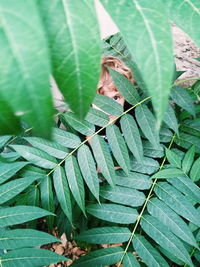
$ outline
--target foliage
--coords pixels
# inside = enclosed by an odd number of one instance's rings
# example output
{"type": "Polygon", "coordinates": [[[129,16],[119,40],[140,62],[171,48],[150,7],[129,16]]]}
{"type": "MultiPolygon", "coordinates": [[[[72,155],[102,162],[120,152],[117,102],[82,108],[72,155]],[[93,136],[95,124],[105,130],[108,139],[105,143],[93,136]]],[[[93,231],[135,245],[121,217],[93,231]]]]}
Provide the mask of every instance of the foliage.
{"type": "MultiPolygon", "coordinates": [[[[6,267],[8,263],[19,266],[23,263],[33,266],[42,266],[50,263],[67,259],[44,250],[29,248],[34,246],[58,240],[33,228],[37,228],[37,218],[46,216],[46,223],[50,232],[53,227],[57,227],[59,234],[66,233],[69,239],[74,239],[78,242],[84,242],[85,246],[92,247],[92,251],[74,262],[72,266],[103,266],[122,262],[124,266],[139,266],[142,262],[149,266],[169,266],[172,262],[181,265],[197,266],[199,259],[199,241],[200,215],[199,211],[200,195],[199,183],[200,173],[199,160],[200,148],[199,144],[200,140],[199,128],[200,113],[199,106],[193,103],[199,99],[194,89],[174,86],[170,96],[170,100],[159,134],[156,130],[156,120],[151,103],[141,90],[132,85],[128,87],[121,86],[120,91],[132,105],[132,96],[137,94],[137,102],[127,110],[123,110],[115,101],[107,97],[102,98],[96,97],[95,104],[102,109],[97,111],[91,108],[85,120],[81,120],[70,110],[58,115],[58,121],[54,128],[51,141],[33,136],[30,129],[26,129],[23,135],[17,137],[7,136],[1,136],[0,200],[1,205],[0,216],[2,231],[0,238],[0,247],[9,251],[1,256],[1,265],[6,267]],[[108,120],[105,112],[118,116],[118,121],[114,124],[108,120]],[[101,248],[96,244],[120,244],[115,247],[101,248]],[[106,128],[107,142],[102,138],[101,133],[106,128]],[[89,145],[84,135],[90,135],[91,145],[89,145]],[[115,170],[113,166],[120,166],[121,170],[115,170]],[[61,122],[65,125],[67,131],[62,129],[61,122]],[[97,166],[101,171],[97,176],[97,166]],[[18,245],[23,240],[23,248],[18,245]],[[38,262],[31,257],[38,257],[38,262]],[[17,230],[15,224],[20,224],[17,230]],[[17,260],[19,255],[24,257],[17,260]],[[29,227],[33,229],[23,229],[29,227]]],[[[121,36],[117,34],[104,41],[104,54],[112,56],[126,56],[127,49],[121,36]]],[[[119,86],[125,78],[117,73],[111,72],[113,79],[119,86]]],[[[133,64],[129,57],[127,65],[133,64]]]]}
{"type": "MultiPolygon", "coordinates": [[[[94,98],[99,77],[101,52],[98,20],[95,11],[95,1],[61,0],[56,1],[42,0],[31,0],[27,1],[15,0],[0,0],[1,29],[0,36],[1,43],[0,56],[0,67],[1,71],[0,84],[0,107],[2,112],[0,116],[0,134],[12,134],[22,132],[21,121],[28,123],[37,135],[50,138],[53,121],[52,117],[54,113],[50,88],[50,75],[52,75],[70,107],[78,117],[84,119],[94,98]]],[[[117,3],[113,0],[100,0],[102,4],[108,12],[120,30],[130,52],[123,54],[122,59],[126,61],[127,57],[132,58],[131,68],[139,86],[144,92],[148,93],[151,97],[157,120],[157,129],[160,125],[166,110],[172,82],[174,66],[172,36],[170,29],[171,20],[181,28],[199,45],[199,32],[197,28],[200,14],[200,5],[198,0],[176,0],[154,0],[154,4],[147,0],[123,0],[117,3]]],[[[129,98],[132,103],[138,98],[134,93],[129,98]]],[[[119,49],[124,49],[124,45],[119,49]]]]}
{"type": "Polygon", "coordinates": [[[148,0],[121,1],[117,6],[114,1],[101,1],[119,27],[121,32],[104,40],[102,52],[104,56],[115,56],[123,60],[132,70],[137,83],[133,85],[125,78],[113,70],[109,70],[117,88],[131,106],[126,111],[113,100],[95,93],[99,75],[100,44],[98,34],[97,20],[94,14],[94,6],[92,1],[63,1],[32,0],[24,2],[20,1],[2,0],[0,4],[1,32],[1,66],[0,91],[1,99],[0,132],[8,134],[0,136],[0,223],[1,227],[0,240],[0,266],[42,266],[69,259],[46,250],[34,247],[53,242],[60,242],[56,238],[46,233],[56,227],[60,236],[65,231],[69,240],[73,239],[93,250],[74,262],[72,266],[103,266],[122,262],[124,266],[168,266],[173,263],[180,265],[197,266],[200,261],[199,247],[200,237],[200,191],[199,187],[200,173],[200,109],[198,104],[199,80],[190,88],[183,89],[174,81],[181,73],[174,70],[169,19],[182,28],[199,44],[199,35],[195,26],[199,18],[199,4],[197,0],[177,1],[156,0],[155,8],[148,0]],[[54,115],[57,119],[52,130],[52,140],[46,140],[50,135],[51,118],[53,113],[49,83],[49,75],[52,74],[71,109],[54,115]],[[117,116],[118,120],[114,125],[105,113],[117,116]],[[117,246],[100,249],[99,244],[105,244],[117,244],[117,246]],[[90,107],[92,100],[101,110],[90,107]],[[107,137],[107,142],[100,136],[104,130],[107,137]],[[90,135],[91,146],[84,137],[90,135]],[[46,226],[42,231],[37,230],[41,224],[46,226]],[[11,134],[21,131],[21,135],[15,136],[11,134]],[[121,169],[115,170],[114,166],[120,166],[121,169]],[[183,11],[184,17],[178,13],[183,11]],[[44,138],[37,137],[36,133],[44,138]],[[67,130],[63,130],[63,124],[67,130]]]}

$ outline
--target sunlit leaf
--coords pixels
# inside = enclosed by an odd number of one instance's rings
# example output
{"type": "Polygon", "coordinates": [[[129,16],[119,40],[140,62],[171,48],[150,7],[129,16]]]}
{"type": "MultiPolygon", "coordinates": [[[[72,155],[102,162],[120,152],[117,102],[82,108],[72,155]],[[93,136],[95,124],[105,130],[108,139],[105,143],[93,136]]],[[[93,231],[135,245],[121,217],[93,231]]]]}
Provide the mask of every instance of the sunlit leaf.
{"type": "Polygon", "coordinates": [[[112,158],[109,150],[108,145],[104,140],[103,138],[97,135],[93,137],[92,140],[91,144],[94,155],[97,162],[98,166],[100,169],[105,178],[112,187],[114,184],[114,176],[115,178],[114,166],[112,158]]]}
{"type": "Polygon", "coordinates": [[[100,190],[100,196],[113,202],[130,206],[135,207],[140,206],[144,203],[145,199],[145,194],[144,196],[143,192],[140,192],[134,189],[122,187],[120,186],[115,186],[113,189],[111,186],[107,185],[106,186],[102,186],[100,190]]]}
{"type": "Polygon", "coordinates": [[[195,116],[195,111],[193,101],[191,97],[186,91],[184,88],[180,87],[174,87],[171,92],[171,96],[175,103],[180,106],[180,107],[184,109],[194,116],[195,116]]]}
{"type": "Polygon", "coordinates": [[[101,51],[99,37],[98,23],[95,10],[94,1],[58,1],[56,2],[52,1],[45,0],[37,2],[40,9],[49,40],[50,51],[52,60],[53,71],[53,75],[57,83],[60,90],[74,112],[81,118],[85,116],[96,93],[97,84],[99,79],[100,67],[100,55],[101,51]]]}
{"type": "Polygon", "coordinates": [[[193,181],[198,181],[200,178],[200,158],[198,158],[194,163],[192,166],[190,173],[190,176],[193,181]]]}
{"type": "Polygon", "coordinates": [[[139,163],[142,163],[143,161],[143,150],[142,143],[139,131],[136,123],[134,119],[131,115],[127,114],[122,117],[120,121],[121,126],[124,137],[130,150],[139,163]]]}
{"type": "Polygon", "coordinates": [[[15,229],[13,230],[9,230],[1,231],[0,234],[0,248],[5,249],[17,249],[22,248],[39,246],[44,244],[56,242],[60,242],[60,240],[51,235],[47,234],[47,233],[35,230],[27,229],[22,229],[24,230],[19,229],[15,229]]]}
{"type": "Polygon", "coordinates": [[[36,137],[25,137],[24,139],[30,143],[33,147],[38,148],[44,151],[50,155],[59,159],[63,159],[67,154],[68,151],[67,148],[64,147],[58,143],[54,142],[44,139],[36,137]]]}
{"type": "Polygon", "coordinates": [[[127,224],[134,223],[136,219],[138,214],[137,210],[133,209],[134,208],[126,207],[121,205],[113,204],[89,204],[86,209],[88,213],[89,213],[95,217],[99,218],[99,219],[111,222],[113,222],[121,224],[127,224]]]}
{"type": "Polygon", "coordinates": [[[123,107],[121,105],[111,98],[104,95],[99,94],[98,93],[94,99],[93,104],[95,105],[103,111],[109,114],[110,115],[118,116],[122,114],[123,112],[123,107]]]}
{"type": "Polygon", "coordinates": [[[140,189],[141,190],[148,189],[151,187],[152,181],[153,180],[149,179],[149,176],[140,173],[134,172],[129,172],[129,174],[127,175],[124,173],[120,171],[116,171],[116,175],[115,180],[116,184],[119,185],[130,188],[140,189]]]}
{"type": "Polygon", "coordinates": [[[158,146],[159,142],[159,137],[158,132],[156,128],[156,121],[153,115],[146,105],[142,104],[138,106],[137,106],[135,110],[136,120],[145,136],[155,147],[158,146]]]}
{"type": "Polygon", "coordinates": [[[116,125],[111,125],[106,128],[106,135],[113,154],[119,165],[126,173],[129,173],[130,167],[130,160],[127,147],[123,137],[119,129],[116,125]]]}
{"type": "Polygon", "coordinates": [[[154,179],[158,179],[162,178],[160,179],[167,178],[176,178],[177,176],[181,176],[181,175],[183,176],[184,174],[182,170],[175,168],[167,168],[169,169],[165,169],[161,170],[155,174],[150,178],[154,179]]]}
{"type": "Polygon", "coordinates": [[[195,146],[191,146],[191,147],[186,153],[183,159],[182,163],[182,167],[183,171],[187,173],[189,171],[194,160],[195,150],[195,146]]]}
{"type": "Polygon", "coordinates": [[[172,209],[177,213],[188,220],[199,226],[200,226],[200,214],[186,198],[176,189],[167,183],[165,182],[159,182],[154,189],[154,191],[158,197],[162,200],[172,209]]]}
{"type": "Polygon", "coordinates": [[[178,130],[178,123],[174,110],[170,104],[168,104],[168,107],[164,117],[163,120],[167,125],[170,129],[174,130],[174,132],[178,134],[179,133],[178,130]]]}
{"type": "Polygon", "coordinates": [[[136,89],[132,83],[123,75],[116,71],[111,68],[109,68],[109,72],[112,77],[113,80],[116,87],[120,93],[126,100],[126,101],[132,105],[134,105],[139,102],[140,98],[140,97],[136,89]]]}
{"type": "Polygon", "coordinates": [[[166,155],[167,159],[173,167],[180,168],[181,168],[181,160],[180,158],[176,153],[169,149],[166,149],[166,155]]]}
{"type": "Polygon", "coordinates": [[[92,193],[99,202],[99,182],[97,174],[96,166],[91,152],[87,145],[82,145],[78,150],[77,156],[79,165],[84,179],[87,185],[92,193]]]}
{"type": "Polygon", "coordinates": [[[73,134],[69,132],[67,132],[58,128],[53,128],[52,133],[52,140],[66,147],[71,148],[76,148],[81,142],[80,138],[76,135],[73,134]]]}
{"type": "Polygon", "coordinates": [[[54,186],[56,193],[57,198],[63,211],[71,223],[72,221],[72,211],[71,204],[70,193],[68,185],[66,176],[63,168],[59,166],[59,167],[55,169],[53,176],[53,180],[54,186]]]}
{"type": "Polygon", "coordinates": [[[68,259],[51,251],[44,249],[28,248],[25,248],[21,249],[10,251],[2,256],[1,259],[1,263],[2,267],[22,267],[23,265],[28,267],[37,266],[45,266],[54,263],[68,260],[68,259]]]}
{"type": "Polygon", "coordinates": [[[57,162],[57,160],[56,159],[45,152],[39,149],[23,145],[11,145],[12,148],[16,151],[24,158],[34,164],[41,167],[48,169],[54,168],[56,166],[57,162]]]}
{"type": "MultiPolygon", "coordinates": [[[[53,213],[55,209],[54,200],[54,195],[52,185],[52,179],[48,176],[42,180],[42,181],[40,185],[41,196],[41,200],[42,208],[43,208],[48,211],[53,213]]],[[[46,219],[49,230],[51,231],[53,227],[54,220],[54,216],[47,216],[46,219]]]]}
{"type": "Polygon", "coordinates": [[[39,178],[37,177],[27,177],[25,178],[21,178],[10,181],[0,186],[0,204],[1,204],[7,201],[17,195],[25,189],[32,183],[37,179],[39,178]]]}
{"type": "Polygon", "coordinates": [[[85,241],[86,242],[96,244],[108,244],[126,242],[130,238],[131,234],[130,230],[128,228],[122,227],[97,227],[99,228],[94,228],[87,230],[83,232],[74,238],[77,240],[85,241]]]}
{"type": "Polygon", "coordinates": [[[10,225],[14,225],[26,222],[31,220],[49,215],[53,215],[53,214],[43,209],[37,207],[31,206],[17,206],[15,207],[11,207],[1,208],[0,211],[0,223],[1,227],[9,226],[10,225]]]}
{"type": "MultiPolygon", "coordinates": [[[[1,46],[0,53],[1,63],[0,61],[1,76],[0,83],[1,93],[4,99],[9,102],[9,103],[16,116],[22,117],[37,133],[45,137],[50,137],[50,127],[53,121],[52,116],[53,113],[51,92],[49,84],[50,70],[50,66],[47,42],[46,41],[45,35],[38,12],[36,4],[33,0],[22,3],[20,0],[16,0],[14,5],[12,0],[4,1],[6,0],[0,2],[1,30],[1,46]],[[34,24],[29,22],[34,20],[34,24]]],[[[13,126],[16,127],[17,120],[13,126]]]]}
{"type": "Polygon", "coordinates": [[[0,184],[3,183],[11,177],[18,171],[28,164],[28,162],[24,162],[20,161],[22,162],[5,163],[0,163],[0,184]]]}
{"type": "Polygon", "coordinates": [[[142,236],[137,234],[138,235],[134,235],[133,241],[132,241],[134,248],[138,254],[144,261],[148,266],[155,267],[168,266],[167,262],[164,259],[154,247],[142,236]]]}
{"type": "Polygon", "coordinates": [[[170,25],[164,8],[161,1],[158,0],[154,1],[154,5],[149,1],[144,0],[140,1],[136,0],[132,1],[125,0],[121,1],[116,5],[114,0],[109,1],[101,0],[107,10],[117,25],[133,57],[133,59],[142,75],[144,81],[149,93],[152,97],[154,106],[159,124],[160,124],[166,110],[168,97],[174,69],[173,52],[172,38],[171,34],[170,25]],[[134,31],[132,25],[137,25],[134,31]]]}
{"type": "Polygon", "coordinates": [[[156,219],[153,217],[148,215],[144,215],[142,219],[141,224],[142,229],[153,239],[160,245],[164,248],[169,251],[180,259],[187,263],[187,264],[192,265],[192,263],[189,255],[186,249],[182,243],[174,234],[169,231],[169,229],[156,219]]]}
{"type": "Polygon", "coordinates": [[[119,247],[110,247],[98,250],[93,251],[84,256],[77,260],[73,263],[73,266],[78,267],[83,267],[92,266],[99,267],[104,266],[111,265],[119,261],[123,255],[124,253],[123,249],[122,248],[118,246],[119,247]]]}
{"type": "Polygon", "coordinates": [[[162,223],[166,226],[177,236],[186,242],[192,245],[193,246],[198,247],[190,229],[186,223],[171,209],[163,202],[156,198],[152,198],[149,202],[147,207],[148,211],[151,215],[155,217],[162,223]]]}
{"type": "Polygon", "coordinates": [[[85,200],[84,202],[85,194],[83,180],[81,174],[76,158],[73,156],[69,156],[65,161],[65,171],[70,189],[77,203],[83,212],[84,214],[85,210],[85,200]]]}
{"type": "Polygon", "coordinates": [[[128,252],[128,254],[127,252],[123,260],[123,266],[126,267],[140,267],[140,265],[138,261],[137,261],[135,257],[132,253],[128,252]]]}

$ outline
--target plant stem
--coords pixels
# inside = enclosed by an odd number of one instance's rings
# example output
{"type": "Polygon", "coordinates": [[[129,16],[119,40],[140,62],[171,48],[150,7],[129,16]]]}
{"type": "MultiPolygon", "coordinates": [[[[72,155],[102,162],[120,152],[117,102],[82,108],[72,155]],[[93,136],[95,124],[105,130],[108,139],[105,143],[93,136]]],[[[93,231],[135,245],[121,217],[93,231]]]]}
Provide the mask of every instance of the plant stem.
{"type": "MultiPolygon", "coordinates": [[[[148,195],[141,211],[137,218],[134,228],[131,234],[131,236],[128,242],[123,255],[118,264],[117,267],[120,267],[121,264],[125,255],[126,254],[131,242],[132,242],[132,240],[134,236],[136,230],[138,226],[144,212],[148,202],[152,195],[152,193],[157,181],[157,178],[156,178],[153,183],[151,187],[148,195]]],[[[166,160],[166,155],[163,160],[159,169],[160,170],[162,169],[166,160]]],[[[175,136],[175,134],[174,134],[170,143],[168,149],[170,149],[173,143],[175,136]]]]}

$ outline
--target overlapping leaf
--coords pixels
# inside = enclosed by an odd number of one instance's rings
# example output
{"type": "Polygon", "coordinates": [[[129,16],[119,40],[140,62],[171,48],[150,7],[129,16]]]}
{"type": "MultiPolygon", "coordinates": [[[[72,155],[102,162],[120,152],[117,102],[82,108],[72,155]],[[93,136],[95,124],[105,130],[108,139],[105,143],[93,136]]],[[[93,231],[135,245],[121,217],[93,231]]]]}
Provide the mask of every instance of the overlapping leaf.
{"type": "Polygon", "coordinates": [[[115,1],[113,0],[109,1],[101,0],[107,10],[119,28],[121,33],[124,38],[136,64],[141,73],[150,95],[153,97],[153,103],[159,123],[160,124],[166,110],[168,97],[170,90],[170,84],[172,79],[174,68],[172,44],[172,39],[169,22],[161,1],[157,0],[154,5],[149,1],[144,0],[140,1],[136,0],[132,1],[125,0],[120,2],[113,8],[115,1]],[[138,25],[133,31],[133,25],[138,25]]]}
{"type": "Polygon", "coordinates": [[[106,135],[108,139],[109,144],[111,148],[112,152],[120,167],[128,174],[130,169],[130,161],[127,147],[123,137],[122,137],[121,133],[119,129],[116,125],[111,125],[106,128],[106,135]]]}
{"type": "Polygon", "coordinates": [[[100,71],[100,48],[98,24],[93,1],[68,1],[64,0],[55,2],[43,0],[44,1],[38,1],[38,3],[48,35],[53,68],[53,74],[60,90],[74,112],[81,118],[85,116],[95,95],[100,71]]]}
{"type": "MultiPolygon", "coordinates": [[[[52,123],[52,114],[53,114],[51,93],[49,84],[50,70],[50,65],[48,51],[48,47],[36,4],[33,0],[23,3],[19,0],[16,0],[14,6],[12,0],[7,1],[3,0],[0,4],[1,28],[1,46],[0,53],[1,63],[0,61],[1,77],[0,82],[1,94],[6,101],[8,101],[16,116],[21,117],[32,127],[34,127],[34,131],[45,137],[50,137],[50,127],[52,123]],[[30,23],[30,18],[34,23],[35,24],[30,23]]],[[[19,127],[18,120],[13,118],[13,122],[12,127],[19,127]]],[[[10,108],[7,111],[9,122],[13,115],[8,113],[10,108]]],[[[4,113],[6,112],[4,108],[4,113]]]]}
{"type": "Polygon", "coordinates": [[[131,233],[129,229],[124,227],[100,227],[96,228],[93,228],[83,232],[74,239],[78,240],[85,241],[85,242],[97,244],[106,244],[119,243],[123,242],[128,241],[131,235],[131,233]]]}

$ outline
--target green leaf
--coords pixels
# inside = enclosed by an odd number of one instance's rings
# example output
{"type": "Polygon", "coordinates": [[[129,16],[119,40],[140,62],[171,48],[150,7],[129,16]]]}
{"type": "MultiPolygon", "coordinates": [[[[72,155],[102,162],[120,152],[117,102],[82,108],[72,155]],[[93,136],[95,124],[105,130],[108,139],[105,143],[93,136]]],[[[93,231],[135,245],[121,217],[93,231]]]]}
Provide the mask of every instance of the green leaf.
{"type": "MultiPolygon", "coordinates": [[[[29,191],[27,193],[27,201],[23,204],[26,205],[39,207],[40,205],[40,192],[38,187],[34,185],[33,185],[29,187],[29,191]]],[[[36,229],[37,227],[37,220],[32,220],[34,221],[30,221],[27,225],[28,228],[36,229]]],[[[21,205],[23,205],[22,203],[21,205]]],[[[23,198],[24,200],[24,197],[23,198]]]]}
{"type": "Polygon", "coordinates": [[[163,120],[167,125],[170,129],[174,130],[174,132],[178,134],[179,133],[178,130],[178,123],[174,110],[170,104],[168,104],[168,107],[164,117],[163,120]]]}
{"type": "Polygon", "coordinates": [[[24,162],[20,161],[22,162],[5,163],[0,163],[0,184],[4,183],[6,181],[15,174],[21,169],[28,164],[28,162],[24,162]]]}
{"type": "Polygon", "coordinates": [[[160,137],[160,142],[165,143],[166,143],[170,142],[173,136],[173,133],[169,129],[165,127],[161,127],[159,135],[160,137]]]}
{"type": "Polygon", "coordinates": [[[164,150],[163,145],[158,146],[154,147],[149,141],[143,141],[142,145],[143,143],[144,156],[155,158],[160,158],[164,156],[164,150]]]}
{"type": "Polygon", "coordinates": [[[159,126],[166,110],[169,92],[174,69],[173,50],[172,36],[171,34],[170,25],[161,1],[156,0],[154,5],[152,5],[151,1],[122,1],[115,5],[116,1],[112,1],[101,0],[107,10],[117,25],[128,47],[139,70],[142,74],[142,77],[145,83],[144,90],[147,87],[149,93],[152,97],[153,104],[158,120],[159,126]],[[137,30],[133,31],[132,26],[137,24],[137,30]]]}
{"type": "Polygon", "coordinates": [[[1,227],[9,226],[18,224],[22,223],[35,219],[49,215],[53,215],[53,214],[47,211],[37,207],[31,206],[18,206],[14,207],[10,207],[2,208],[0,210],[0,223],[1,227]]]}
{"type": "Polygon", "coordinates": [[[12,137],[11,135],[2,135],[4,136],[0,136],[0,149],[3,148],[12,137]]]}
{"type": "Polygon", "coordinates": [[[139,163],[142,163],[143,161],[143,150],[142,143],[139,131],[136,123],[134,119],[131,115],[127,114],[122,117],[120,121],[122,131],[127,144],[130,150],[139,163]]]}
{"type": "Polygon", "coordinates": [[[194,116],[195,116],[195,110],[192,98],[191,97],[186,91],[184,88],[180,87],[174,87],[171,92],[171,96],[174,102],[179,106],[187,111],[194,116]]]}
{"type": "Polygon", "coordinates": [[[167,159],[172,166],[178,168],[182,169],[181,168],[181,160],[179,156],[179,155],[176,154],[176,153],[169,149],[166,149],[166,155],[167,159]]]}
{"type": "Polygon", "coordinates": [[[128,254],[127,252],[123,260],[123,266],[126,267],[140,267],[140,265],[138,261],[137,261],[135,257],[132,253],[128,252],[128,254]]]}
{"type": "Polygon", "coordinates": [[[0,248],[9,250],[11,249],[15,249],[39,246],[50,243],[56,242],[60,242],[60,240],[51,235],[47,234],[47,233],[35,230],[25,229],[16,229],[14,230],[5,230],[0,232],[0,248]]]}
{"type": "Polygon", "coordinates": [[[135,207],[140,206],[144,203],[145,199],[145,196],[143,192],[140,192],[134,189],[119,186],[115,186],[113,189],[111,186],[107,185],[106,186],[102,186],[100,190],[100,196],[113,202],[130,206],[135,207]]]}
{"type": "Polygon", "coordinates": [[[158,131],[156,127],[156,121],[153,115],[146,105],[142,104],[138,106],[137,106],[135,110],[135,114],[136,116],[137,122],[139,125],[146,138],[151,142],[154,147],[155,145],[155,147],[159,145],[159,138],[158,131]]]}
{"type": "Polygon", "coordinates": [[[126,100],[126,101],[132,105],[134,105],[140,101],[140,97],[136,89],[132,83],[123,75],[111,68],[108,68],[111,76],[117,89],[120,93],[126,100]]]}
{"type": "Polygon", "coordinates": [[[163,202],[156,198],[152,198],[149,202],[147,206],[148,211],[151,215],[155,217],[169,229],[173,233],[178,237],[194,247],[198,247],[190,229],[186,223],[172,210],[163,202]]]}
{"type": "Polygon", "coordinates": [[[87,145],[82,145],[78,150],[77,157],[79,165],[80,168],[84,179],[86,183],[90,190],[97,200],[99,203],[99,182],[97,174],[96,166],[91,152],[87,145]]]}
{"type": "Polygon", "coordinates": [[[176,176],[183,176],[184,174],[182,170],[175,168],[167,168],[169,169],[165,169],[161,170],[153,175],[151,178],[152,179],[159,179],[174,178],[174,179],[178,177],[176,176]]]}
{"type": "Polygon", "coordinates": [[[192,262],[191,261],[190,256],[182,243],[174,234],[170,232],[166,226],[153,217],[148,215],[146,215],[142,217],[141,226],[144,231],[154,240],[162,247],[164,248],[181,260],[190,265],[193,266],[192,262]]]}
{"type": "Polygon", "coordinates": [[[114,167],[113,161],[109,150],[108,145],[104,140],[103,138],[97,135],[93,137],[92,140],[91,144],[94,156],[101,171],[103,175],[108,182],[111,186],[114,186],[114,180],[115,176],[114,167]]]}
{"type": "Polygon", "coordinates": [[[22,178],[13,180],[4,184],[0,186],[0,204],[1,204],[9,200],[20,193],[21,192],[25,189],[32,183],[37,179],[39,178],[37,177],[25,177],[27,178],[22,178]]]}
{"type": "Polygon", "coordinates": [[[108,124],[109,120],[108,114],[107,116],[103,111],[102,113],[102,111],[91,107],[88,112],[86,118],[85,117],[86,121],[87,121],[98,126],[102,127],[108,124]]]}
{"type": "Polygon", "coordinates": [[[65,0],[65,1],[52,2],[46,1],[38,1],[38,5],[41,11],[49,40],[50,51],[52,60],[53,74],[60,90],[74,112],[81,118],[85,116],[95,95],[100,73],[100,60],[101,50],[99,36],[98,23],[95,10],[94,2],[92,1],[87,2],[83,1],[79,2],[75,1],[70,2],[65,0]]]}
{"type": "Polygon", "coordinates": [[[125,172],[126,173],[128,174],[130,169],[130,160],[127,147],[123,137],[119,129],[116,125],[111,125],[106,128],[106,135],[113,154],[119,165],[125,172]]]}
{"type": "Polygon", "coordinates": [[[143,163],[138,163],[133,157],[131,158],[130,156],[131,162],[131,170],[137,172],[141,173],[150,174],[155,173],[159,168],[159,163],[155,160],[151,158],[145,157],[143,159],[143,163]]]}
{"type": "Polygon", "coordinates": [[[71,223],[72,221],[72,211],[71,204],[70,193],[68,185],[66,176],[64,170],[61,166],[60,166],[56,168],[53,174],[53,180],[54,186],[56,193],[57,198],[62,209],[65,214],[71,223]]]}
{"type": "MultiPolygon", "coordinates": [[[[1,124],[0,130],[0,134],[4,135],[7,134],[19,134],[22,129],[20,123],[20,121],[18,117],[14,115],[12,110],[8,103],[6,101],[2,100],[2,96],[0,96],[0,111],[1,109],[0,118],[0,126],[1,124]]],[[[0,81],[0,85],[2,83],[1,79],[0,81]]]]}
{"type": "Polygon", "coordinates": [[[67,132],[58,128],[53,128],[52,133],[52,140],[68,148],[76,148],[81,142],[80,138],[76,135],[69,132],[67,132]]]}
{"type": "Polygon", "coordinates": [[[1,153],[0,158],[0,162],[7,163],[13,162],[20,158],[20,155],[16,152],[12,152],[12,151],[8,153],[6,152],[1,153]]]}
{"type": "Polygon", "coordinates": [[[45,266],[54,263],[68,260],[68,259],[51,251],[44,249],[28,248],[25,248],[21,249],[10,251],[2,256],[1,259],[1,263],[2,267],[20,267],[24,266],[28,267],[37,266],[45,266]]]}
{"type": "Polygon", "coordinates": [[[176,189],[167,183],[165,182],[159,182],[154,189],[154,191],[158,197],[162,200],[172,209],[177,213],[189,221],[190,221],[199,226],[200,226],[200,215],[199,213],[187,199],[176,189]]]}
{"type": "Polygon", "coordinates": [[[123,205],[111,204],[91,204],[86,207],[87,212],[94,216],[95,217],[99,218],[99,219],[111,222],[122,224],[128,224],[133,223],[136,221],[138,214],[137,210],[129,207],[121,206],[123,205]]]}
{"type": "Polygon", "coordinates": [[[76,115],[70,112],[68,112],[62,115],[63,117],[72,128],[84,135],[88,136],[94,134],[95,130],[95,129],[94,125],[85,120],[80,120],[75,116],[76,115]]]}
{"type": "Polygon", "coordinates": [[[192,166],[190,173],[190,175],[191,179],[195,182],[199,180],[200,178],[200,158],[198,158],[194,163],[192,166]]]}
{"type": "Polygon", "coordinates": [[[73,156],[69,156],[65,161],[65,171],[70,189],[78,205],[83,212],[84,214],[85,212],[85,201],[84,203],[85,195],[84,186],[83,181],[79,167],[76,158],[73,156]]]}
{"type": "Polygon", "coordinates": [[[117,102],[111,98],[104,95],[98,94],[97,93],[94,99],[93,104],[95,105],[103,111],[109,115],[119,116],[120,115],[123,113],[123,107],[117,102]]]}
{"type": "Polygon", "coordinates": [[[10,147],[11,147],[16,151],[24,158],[34,164],[40,167],[42,167],[48,169],[54,168],[57,164],[57,163],[56,159],[45,152],[39,149],[23,145],[10,145],[10,147]]]}
{"type": "Polygon", "coordinates": [[[196,30],[196,26],[199,20],[200,16],[200,5],[199,1],[189,0],[183,2],[182,0],[172,1],[174,0],[162,0],[164,3],[169,16],[172,21],[185,32],[195,41],[198,46],[200,46],[199,31],[196,30]]]}
{"type": "Polygon", "coordinates": [[[191,167],[194,160],[195,150],[195,146],[193,145],[186,153],[183,159],[182,164],[182,168],[185,173],[188,173],[191,167]]]}
{"type": "Polygon", "coordinates": [[[131,233],[129,229],[124,227],[97,227],[99,228],[94,228],[87,230],[83,232],[74,238],[77,240],[83,241],[94,244],[107,244],[122,243],[128,241],[131,235],[131,233]]]}
{"type": "Polygon", "coordinates": [[[175,263],[179,265],[184,265],[184,262],[178,259],[178,258],[168,251],[160,246],[158,246],[158,248],[161,252],[161,253],[167,257],[168,258],[175,263]]]}
{"type": "Polygon", "coordinates": [[[133,188],[141,190],[148,189],[150,188],[152,183],[151,179],[149,179],[149,176],[140,173],[134,172],[129,172],[129,175],[127,175],[124,173],[120,171],[116,171],[116,175],[115,180],[116,184],[119,185],[130,188],[133,188]]]}
{"type": "Polygon", "coordinates": [[[54,142],[44,139],[36,137],[24,137],[24,139],[30,143],[33,147],[38,148],[52,156],[57,158],[59,159],[63,159],[68,153],[68,149],[64,147],[58,143],[54,142]]]}
{"type": "Polygon", "coordinates": [[[197,153],[200,153],[200,138],[198,138],[195,136],[181,132],[179,135],[179,137],[175,136],[175,140],[174,138],[175,143],[181,147],[186,148],[184,149],[188,149],[193,145],[195,145],[195,149],[197,153]]]}
{"type": "Polygon", "coordinates": [[[190,120],[184,120],[184,121],[181,125],[180,130],[187,133],[191,134],[195,136],[200,137],[200,118],[197,118],[193,120],[189,119],[190,120]]]}
{"type": "MultiPolygon", "coordinates": [[[[1,74],[0,85],[2,97],[9,103],[16,116],[20,117],[32,127],[33,127],[35,132],[45,137],[50,137],[50,128],[53,121],[52,116],[53,113],[51,92],[49,84],[50,70],[50,66],[47,42],[45,36],[35,1],[32,0],[22,4],[21,0],[16,0],[14,6],[12,0],[1,1],[0,6],[1,28],[1,43],[0,56],[1,60],[0,64],[1,74]],[[29,23],[34,20],[34,25],[29,23]]],[[[16,127],[16,121],[15,125],[11,125],[16,127]]]]}
{"type": "Polygon", "coordinates": [[[119,261],[121,261],[120,260],[124,253],[123,249],[120,247],[108,247],[110,248],[106,248],[98,250],[93,251],[75,261],[73,264],[74,267],[85,267],[92,266],[99,267],[104,266],[111,265],[119,261]]]}
{"type": "Polygon", "coordinates": [[[19,175],[24,176],[22,177],[27,176],[41,176],[39,177],[43,176],[45,177],[47,172],[46,171],[46,170],[36,167],[32,165],[29,165],[27,166],[22,170],[19,172],[19,175]]]}
{"type": "Polygon", "coordinates": [[[178,190],[187,195],[199,203],[200,203],[200,189],[189,177],[183,176],[185,177],[178,177],[175,179],[169,180],[170,183],[178,189],[178,190]]]}
{"type": "Polygon", "coordinates": [[[150,267],[154,267],[169,266],[162,256],[159,253],[143,236],[137,234],[136,236],[135,234],[132,242],[134,248],[138,254],[146,264],[150,267]]]}
{"type": "MultiPolygon", "coordinates": [[[[52,185],[52,181],[50,177],[48,176],[46,176],[46,178],[42,180],[41,185],[40,183],[41,199],[42,208],[43,208],[48,211],[53,213],[55,209],[54,204],[54,197],[52,185]]],[[[52,230],[54,221],[54,217],[52,216],[48,216],[46,219],[48,227],[50,231],[52,230]]]]}

